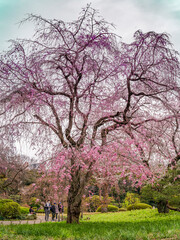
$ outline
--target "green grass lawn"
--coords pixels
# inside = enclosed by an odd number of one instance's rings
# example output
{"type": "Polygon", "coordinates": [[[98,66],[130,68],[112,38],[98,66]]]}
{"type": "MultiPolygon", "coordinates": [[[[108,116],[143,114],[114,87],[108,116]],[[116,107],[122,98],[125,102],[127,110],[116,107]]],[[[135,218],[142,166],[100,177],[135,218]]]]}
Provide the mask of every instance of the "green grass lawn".
{"type": "Polygon", "coordinates": [[[60,239],[79,240],[143,240],[147,239],[160,240],[180,240],[180,213],[175,212],[171,212],[168,214],[158,214],[156,209],[154,210],[140,210],[124,212],[114,213],[100,214],[84,215],[84,218],[79,225],[75,224],[66,224],[65,222],[55,223],[46,223],[31,225],[18,225],[0,226],[0,240],[20,240],[24,239],[29,240],[56,240],[60,239]]]}

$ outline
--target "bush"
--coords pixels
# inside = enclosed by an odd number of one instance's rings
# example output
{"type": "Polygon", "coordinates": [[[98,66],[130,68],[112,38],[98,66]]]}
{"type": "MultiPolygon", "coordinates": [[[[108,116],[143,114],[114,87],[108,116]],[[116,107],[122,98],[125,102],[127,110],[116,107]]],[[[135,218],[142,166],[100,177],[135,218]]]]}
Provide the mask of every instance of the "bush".
{"type": "Polygon", "coordinates": [[[37,207],[32,207],[35,212],[37,212],[37,207]]]}
{"type": "Polygon", "coordinates": [[[3,204],[5,204],[9,202],[15,202],[13,200],[9,199],[1,199],[0,201],[0,205],[3,204]]]}
{"type": "Polygon", "coordinates": [[[149,209],[147,208],[152,209],[152,206],[149,205],[144,203],[137,203],[135,204],[129,205],[127,208],[127,210],[132,210],[145,209],[149,209]]]}
{"type": "Polygon", "coordinates": [[[44,209],[40,209],[36,212],[39,213],[44,213],[45,212],[44,209]]]}
{"type": "Polygon", "coordinates": [[[20,210],[21,214],[29,214],[29,208],[25,207],[20,207],[20,210]]]}
{"type": "Polygon", "coordinates": [[[127,209],[125,208],[119,208],[119,211],[127,211],[127,209]]]}
{"type": "Polygon", "coordinates": [[[19,203],[20,205],[21,199],[21,195],[12,195],[8,196],[11,197],[9,198],[15,202],[19,203]]]}
{"type": "Polygon", "coordinates": [[[128,191],[124,200],[124,203],[121,205],[126,208],[130,205],[134,205],[135,204],[140,203],[139,195],[135,193],[130,193],[128,191]]]}
{"type": "Polygon", "coordinates": [[[39,199],[38,199],[34,197],[33,196],[30,200],[29,205],[33,207],[33,210],[35,207],[37,211],[37,207],[38,209],[41,205],[39,199]]]}
{"type": "Polygon", "coordinates": [[[2,199],[4,200],[0,200],[0,216],[1,216],[6,219],[11,219],[19,217],[21,214],[20,209],[20,205],[18,203],[11,201],[13,200],[6,199],[2,199]]]}
{"type": "MultiPolygon", "coordinates": [[[[107,211],[110,212],[118,212],[119,210],[119,208],[113,205],[108,205],[107,207],[107,211]]],[[[96,211],[97,212],[101,212],[102,206],[99,206],[96,211]]]]}
{"type": "Polygon", "coordinates": [[[102,199],[99,199],[101,198],[97,195],[92,195],[94,196],[88,197],[85,199],[85,203],[87,206],[87,211],[90,212],[95,212],[97,209],[102,203],[102,199]]]}

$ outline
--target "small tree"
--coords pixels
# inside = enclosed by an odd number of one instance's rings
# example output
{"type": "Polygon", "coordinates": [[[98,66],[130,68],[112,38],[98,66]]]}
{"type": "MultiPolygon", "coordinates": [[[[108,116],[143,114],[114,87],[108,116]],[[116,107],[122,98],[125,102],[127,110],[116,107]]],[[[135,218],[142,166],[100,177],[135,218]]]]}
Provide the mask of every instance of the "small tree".
{"type": "Polygon", "coordinates": [[[157,204],[158,212],[161,213],[168,213],[169,209],[177,211],[180,211],[180,169],[178,165],[173,169],[168,169],[165,175],[165,176],[152,185],[148,185],[143,188],[142,190],[141,197],[144,201],[148,202],[152,202],[153,201],[157,204]]]}

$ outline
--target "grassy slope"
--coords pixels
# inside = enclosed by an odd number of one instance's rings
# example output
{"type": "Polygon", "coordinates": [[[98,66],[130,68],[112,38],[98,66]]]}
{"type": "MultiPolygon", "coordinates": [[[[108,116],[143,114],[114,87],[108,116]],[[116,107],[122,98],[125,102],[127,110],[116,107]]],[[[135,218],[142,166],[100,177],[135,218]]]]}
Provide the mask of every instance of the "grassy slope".
{"type": "Polygon", "coordinates": [[[175,239],[180,240],[180,213],[172,212],[168,214],[163,214],[159,215],[156,210],[137,210],[137,211],[114,213],[87,215],[84,216],[84,220],[78,225],[69,225],[64,222],[58,223],[45,223],[37,225],[24,225],[4,226],[0,226],[0,239],[5,240],[15,239],[22,240],[20,239],[33,240],[43,240],[64,239],[79,240],[77,239],[86,240],[126,240],[159,239],[175,239]]]}

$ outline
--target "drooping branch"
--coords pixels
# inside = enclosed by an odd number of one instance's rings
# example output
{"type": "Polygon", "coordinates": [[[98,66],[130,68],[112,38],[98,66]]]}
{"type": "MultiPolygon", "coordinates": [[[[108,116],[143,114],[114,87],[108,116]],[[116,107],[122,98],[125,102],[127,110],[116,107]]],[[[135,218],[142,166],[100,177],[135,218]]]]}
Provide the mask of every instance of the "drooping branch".
{"type": "Polygon", "coordinates": [[[176,208],[169,205],[169,202],[167,205],[167,209],[168,208],[171,210],[180,212],[180,208],[176,208]]]}

